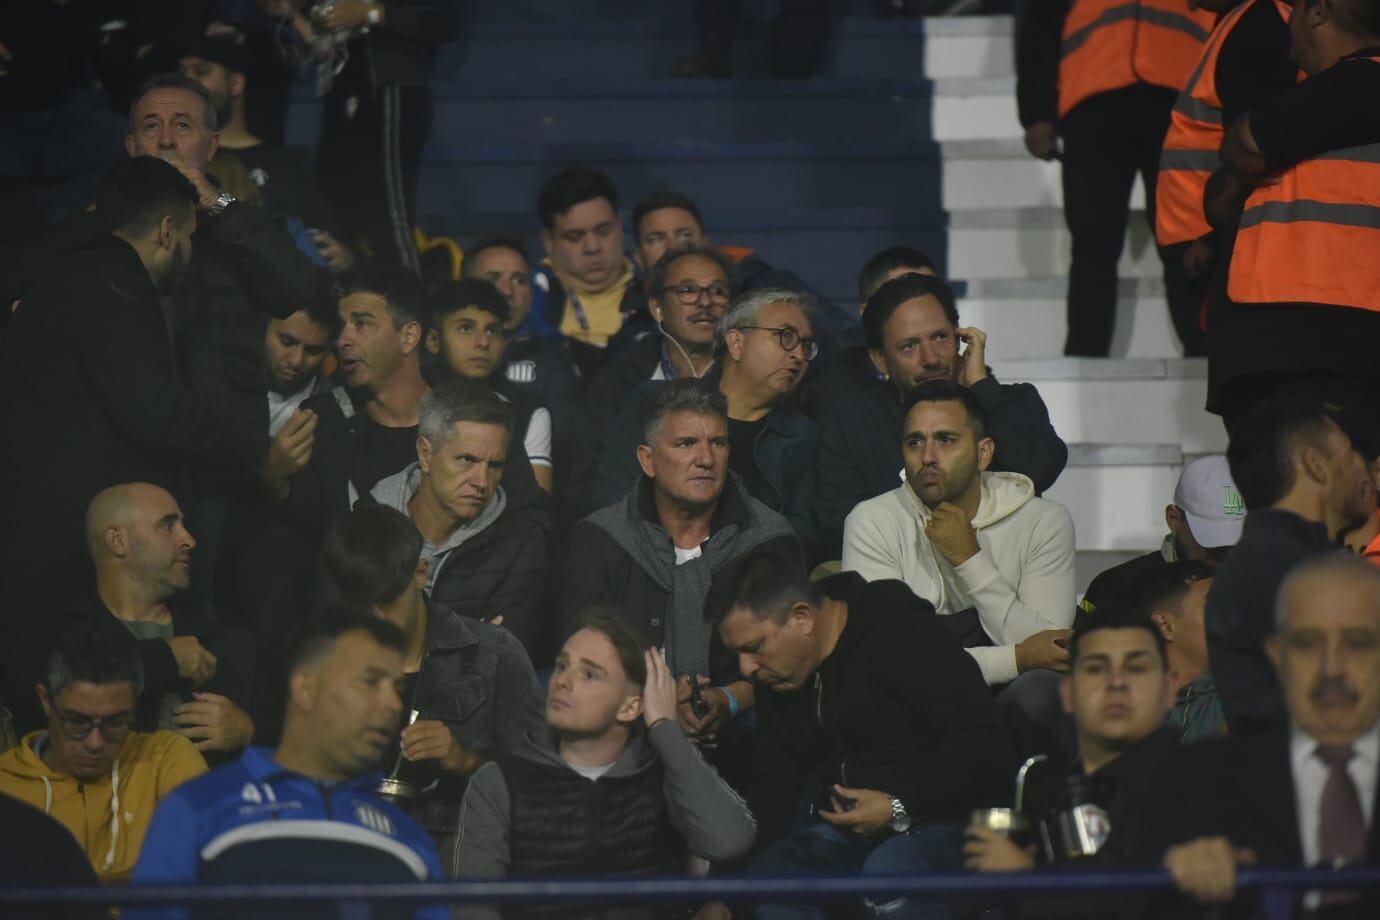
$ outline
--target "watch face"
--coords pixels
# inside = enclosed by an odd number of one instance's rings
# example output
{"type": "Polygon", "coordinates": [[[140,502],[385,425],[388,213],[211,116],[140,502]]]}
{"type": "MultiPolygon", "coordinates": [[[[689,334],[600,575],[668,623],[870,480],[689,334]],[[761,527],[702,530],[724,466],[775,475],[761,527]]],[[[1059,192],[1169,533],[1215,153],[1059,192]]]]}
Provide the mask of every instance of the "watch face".
{"type": "Polygon", "coordinates": [[[902,815],[892,819],[891,825],[892,830],[898,833],[902,833],[907,832],[911,824],[911,821],[908,815],[902,815]]]}

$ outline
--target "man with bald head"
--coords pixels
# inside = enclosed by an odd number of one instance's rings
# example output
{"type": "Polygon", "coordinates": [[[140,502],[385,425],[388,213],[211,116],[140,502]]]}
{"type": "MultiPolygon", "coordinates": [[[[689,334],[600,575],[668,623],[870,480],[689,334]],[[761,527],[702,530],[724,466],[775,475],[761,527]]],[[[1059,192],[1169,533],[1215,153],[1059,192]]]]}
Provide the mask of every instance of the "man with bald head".
{"type": "MultiPolygon", "coordinates": [[[[1145,841],[1148,859],[1162,860],[1184,893],[1201,902],[1223,902],[1234,897],[1237,867],[1252,864],[1266,868],[1333,867],[1380,864],[1380,828],[1374,820],[1380,761],[1380,570],[1348,554],[1335,553],[1307,560],[1293,569],[1280,586],[1275,612],[1276,630],[1266,648],[1282,689],[1289,723],[1273,732],[1239,734],[1182,748],[1158,788],[1165,800],[1147,812],[1157,818],[1145,841]]],[[[1377,916],[1373,891],[1364,904],[1336,893],[1306,895],[1304,908],[1341,905],[1341,912],[1327,916],[1377,916]]]]}
{"type": "Polygon", "coordinates": [[[179,730],[204,752],[237,752],[248,744],[255,726],[245,710],[251,685],[252,653],[245,637],[226,630],[207,632],[198,613],[178,601],[190,586],[191,554],[197,543],[187,529],[179,503],[166,490],[148,483],[127,483],[105,489],[92,500],[86,515],[86,536],[95,572],[94,595],[88,594],[71,609],[72,618],[118,623],[137,642],[145,679],[137,713],[140,730],[179,730]]]}

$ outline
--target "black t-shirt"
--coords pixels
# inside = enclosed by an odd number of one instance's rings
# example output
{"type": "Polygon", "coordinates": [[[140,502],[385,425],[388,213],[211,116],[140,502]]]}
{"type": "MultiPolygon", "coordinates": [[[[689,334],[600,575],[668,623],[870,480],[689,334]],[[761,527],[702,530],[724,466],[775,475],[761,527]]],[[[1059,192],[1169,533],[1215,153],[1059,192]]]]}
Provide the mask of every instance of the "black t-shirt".
{"type": "Polygon", "coordinates": [[[399,472],[417,459],[416,446],[418,435],[417,426],[395,428],[382,426],[375,422],[363,411],[356,416],[356,428],[351,479],[358,490],[372,489],[377,482],[399,472]]]}
{"type": "Polygon", "coordinates": [[[757,437],[766,425],[767,417],[763,416],[760,420],[752,421],[728,420],[728,429],[730,445],[729,468],[740,477],[748,494],[754,497],[762,495],[766,489],[767,483],[756,461],[754,448],[757,437]]]}
{"type": "Polygon", "coordinates": [[[1290,37],[1287,23],[1279,14],[1271,0],[1262,0],[1246,11],[1223,42],[1216,67],[1215,78],[1217,90],[1222,103],[1223,125],[1228,127],[1240,115],[1272,100],[1294,86],[1297,81],[1297,68],[1290,58],[1290,37]]]}
{"type": "Polygon", "coordinates": [[[306,227],[324,230],[338,236],[338,226],[333,213],[322,195],[304,154],[299,151],[281,148],[266,144],[258,145],[233,151],[243,164],[251,180],[259,187],[265,207],[283,216],[300,218],[306,227]]]}
{"type": "Polygon", "coordinates": [[[1270,170],[1280,171],[1323,153],[1380,142],[1380,64],[1367,58],[1380,56],[1380,46],[1349,55],[1330,68],[1312,76],[1270,101],[1251,111],[1249,118],[1252,134],[1270,170]]]}

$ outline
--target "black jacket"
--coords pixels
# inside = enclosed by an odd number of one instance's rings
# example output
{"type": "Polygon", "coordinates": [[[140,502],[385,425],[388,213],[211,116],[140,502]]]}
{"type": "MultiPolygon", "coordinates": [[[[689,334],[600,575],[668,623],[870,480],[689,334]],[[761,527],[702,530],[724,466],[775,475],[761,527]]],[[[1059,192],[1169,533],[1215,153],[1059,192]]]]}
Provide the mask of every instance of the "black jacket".
{"type": "MultiPolygon", "coordinates": [[[[1180,748],[1171,756],[1155,783],[1145,809],[1139,844],[1141,862],[1159,866],[1168,847],[1201,838],[1224,835],[1235,846],[1254,850],[1258,867],[1269,869],[1303,868],[1303,847],[1300,837],[1288,731],[1284,729],[1203,741],[1180,748]]],[[[1158,898],[1147,918],[1203,917],[1201,910],[1176,897],[1173,902],[1158,898]]],[[[1380,913],[1380,901],[1373,888],[1364,901],[1321,916],[1372,918],[1380,913]]],[[[1380,863],[1380,820],[1369,823],[1365,865],[1372,868],[1380,863]]],[[[1231,918],[1261,916],[1255,896],[1242,896],[1224,915],[1231,918]]]]}
{"type": "Polygon", "coordinates": [[[786,831],[804,795],[822,796],[832,784],[878,790],[899,797],[914,821],[965,819],[971,809],[1001,804],[1010,800],[1015,757],[993,699],[976,665],[934,613],[933,607],[898,580],[867,583],[857,573],[843,573],[819,583],[826,596],[847,602],[847,621],[834,650],[799,690],[786,693],[761,684],[757,687],[753,779],[747,798],[760,827],[759,844],[769,843],[786,831]]]}
{"type": "Polygon", "coordinates": [[[557,475],[563,482],[571,457],[572,446],[576,432],[580,385],[580,378],[569,352],[562,342],[540,339],[532,335],[512,340],[505,349],[502,362],[497,373],[513,389],[523,392],[551,413],[553,461],[557,475]]]}
{"type": "Polygon", "coordinates": [[[440,43],[452,41],[457,37],[460,21],[456,0],[393,0],[388,5],[384,24],[369,29],[367,33],[352,40],[349,45],[350,56],[348,67],[368,75],[372,85],[394,84],[402,86],[426,86],[430,84],[440,43]]]}
{"type": "MultiPolygon", "coordinates": [[[[182,383],[177,374],[167,328],[155,288],[133,248],[89,224],[89,231],[29,266],[31,279],[16,286],[22,297],[0,347],[0,459],[0,583],[4,598],[2,658],[12,678],[46,653],[53,628],[25,608],[89,565],[83,529],[87,504],[102,489],[122,482],[151,482],[179,494],[184,466],[199,465],[228,477],[251,477],[262,459],[254,435],[182,383]]],[[[16,704],[30,706],[32,684],[19,689],[16,704]]]]}
{"type": "Polygon", "coordinates": [[[593,494],[603,449],[626,402],[635,391],[649,381],[662,358],[661,336],[645,337],[613,358],[588,385],[580,403],[570,470],[564,497],[567,517],[578,520],[599,506],[594,499],[593,494]]]}
{"type": "MultiPolygon", "coordinates": [[[[829,408],[819,421],[819,446],[816,473],[816,513],[826,556],[836,559],[841,552],[844,520],[858,503],[895,489],[901,482],[903,405],[893,385],[878,378],[865,350],[852,351],[832,374],[836,379],[829,408]]],[[[1021,473],[1032,479],[1038,495],[1048,489],[1064,469],[1068,455],[1067,447],[1052,427],[1047,410],[1036,387],[1030,383],[1001,384],[991,375],[970,388],[988,413],[988,434],[997,445],[990,470],[1021,473]]]]}
{"type": "Polygon", "coordinates": [[[1283,696],[1272,666],[1265,653],[1265,640],[1274,633],[1275,601],[1281,583],[1292,568],[1309,557],[1335,550],[1323,526],[1286,511],[1262,509],[1249,511],[1240,540],[1217,573],[1207,599],[1205,625],[1210,668],[1220,696],[1226,721],[1233,734],[1286,725],[1283,696]]]}
{"type": "MultiPolygon", "coordinates": [[[[0,888],[11,889],[23,886],[75,888],[96,888],[98,881],[88,857],[67,828],[38,809],[6,794],[0,794],[0,826],[6,829],[0,837],[0,888]]],[[[87,920],[108,916],[108,910],[97,905],[33,906],[7,908],[6,915],[11,920],[58,920],[62,918],[80,918],[87,920]]]]}
{"type": "Polygon", "coordinates": [[[510,507],[491,525],[450,552],[442,563],[431,592],[434,601],[462,616],[478,620],[489,620],[501,614],[504,627],[518,639],[535,660],[544,654],[545,634],[550,625],[546,619],[544,606],[547,571],[547,523],[534,508],[510,507]]]}

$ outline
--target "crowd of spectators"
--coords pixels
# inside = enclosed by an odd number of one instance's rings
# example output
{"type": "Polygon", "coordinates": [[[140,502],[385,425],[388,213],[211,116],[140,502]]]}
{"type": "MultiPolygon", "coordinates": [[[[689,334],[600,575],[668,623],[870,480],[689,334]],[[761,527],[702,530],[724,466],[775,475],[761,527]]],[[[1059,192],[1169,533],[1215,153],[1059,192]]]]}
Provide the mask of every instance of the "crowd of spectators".
{"type": "MultiPolygon", "coordinates": [[[[323,60],[324,129],[315,173],[266,137],[249,31],[225,25],[154,54],[167,68],[131,91],[124,152],[79,208],[4,268],[0,371],[0,866],[0,881],[75,885],[159,882],[401,882],[448,878],[741,874],[754,877],[1165,866],[1179,891],[1140,903],[1093,898],[1014,906],[911,896],[839,907],[884,916],[1171,916],[1260,906],[1235,894],[1238,868],[1372,865],[1380,856],[1374,811],[1380,762],[1380,415],[1365,368],[1281,366],[1253,399],[1230,387],[1229,449],[1183,467],[1159,549],[1098,575],[1079,598],[1073,515],[1047,496],[1070,456],[1035,385],[999,382],[986,348],[1003,330],[963,325],[953,289],[925,253],[898,243],[857,267],[859,307],[839,305],[746,248],[715,244],[693,199],[664,190],[625,210],[614,182],[591,166],[555,167],[534,202],[541,253],[501,235],[471,242],[455,279],[423,275],[410,232],[417,163],[431,118],[426,74],[456,20],[445,3],[336,1],[305,16],[293,3],[261,4],[323,60]]],[[[1373,229],[1380,113],[1358,100],[1347,146],[1284,156],[1279,124],[1325,85],[1380,85],[1380,5],[1371,0],[1298,0],[1284,15],[1307,78],[1229,124],[1204,208],[1248,251],[1215,292],[1226,299],[1265,289],[1299,315],[1309,286],[1261,260],[1300,224],[1284,211],[1351,172],[1357,200],[1307,212],[1373,229]]],[[[701,918],[826,916],[824,905],[784,897],[770,904],[695,904],[701,918]]],[[[1373,260],[1360,248],[1345,291],[1311,310],[1374,312],[1373,260]]],[[[1301,907],[1320,916],[1375,916],[1376,899],[1339,890],[1304,894],[1301,907]]],[[[1201,51],[1210,58],[1241,16],[1230,12],[1201,51]]],[[[462,906],[459,915],[527,915],[529,908],[462,906]]],[[[1244,304],[1226,300],[1207,311],[1243,323],[1244,304]]],[[[1328,351],[1300,333],[1291,348],[1328,351]]]]}

